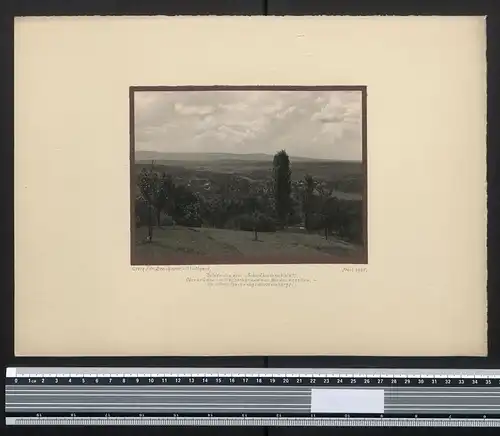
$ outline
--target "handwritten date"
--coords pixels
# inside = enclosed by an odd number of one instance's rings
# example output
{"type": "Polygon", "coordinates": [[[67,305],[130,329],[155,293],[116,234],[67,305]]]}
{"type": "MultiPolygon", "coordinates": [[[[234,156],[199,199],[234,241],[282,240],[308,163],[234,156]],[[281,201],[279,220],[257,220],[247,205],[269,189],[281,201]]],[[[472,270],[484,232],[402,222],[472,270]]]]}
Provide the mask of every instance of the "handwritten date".
{"type": "Polygon", "coordinates": [[[341,272],[352,273],[361,273],[366,272],[368,271],[367,267],[343,267],[341,270],[341,272]]]}

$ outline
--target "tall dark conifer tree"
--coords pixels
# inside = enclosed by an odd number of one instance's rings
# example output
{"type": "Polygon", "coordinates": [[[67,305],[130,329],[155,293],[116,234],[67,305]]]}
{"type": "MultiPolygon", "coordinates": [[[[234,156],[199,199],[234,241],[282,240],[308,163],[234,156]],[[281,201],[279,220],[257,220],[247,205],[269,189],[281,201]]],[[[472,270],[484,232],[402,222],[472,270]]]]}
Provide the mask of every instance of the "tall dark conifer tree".
{"type": "Polygon", "coordinates": [[[285,150],[282,150],[275,154],[273,161],[273,185],[276,214],[281,227],[286,227],[290,211],[291,201],[291,166],[289,157],[285,150]]]}

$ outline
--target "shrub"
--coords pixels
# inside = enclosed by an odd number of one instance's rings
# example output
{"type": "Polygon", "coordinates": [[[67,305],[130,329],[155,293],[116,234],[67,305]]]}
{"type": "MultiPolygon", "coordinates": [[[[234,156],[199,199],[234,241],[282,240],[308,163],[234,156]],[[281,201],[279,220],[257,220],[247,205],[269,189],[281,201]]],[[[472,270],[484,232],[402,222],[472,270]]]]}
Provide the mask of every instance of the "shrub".
{"type": "Polygon", "coordinates": [[[259,214],[257,218],[257,231],[262,232],[275,232],[276,230],[276,224],[275,220],[271,217],[267,215],[261,214],[259,214]]]}
{"type": "Polygon", "coordinates": [[[333,230],[337,232],[340,237],[349,241],[358,243],[362,242],[363,233],[362,220],[363,214],[361,201],[346,201],[348,200],[339,202],[338,214],[333,230]]]}
{"type": "Polygon", "coordinates": [[[188,216],[182,216],[177,218],[176,223],[182,226],[191,227],[201,227],[202,225],[202,221],[200,217],[198,216],[190,215],[186,215],[188,216]]]}
{"type": "MultiPolygon", "coordinates": [[[[147,226],[148,224],[149,215],[148,206],[146,202],[140,199],[136,199],[135,204],[136,227],[138,227],[147,226]]],[[[153,215],[151,219],[154,219],[153,215]]]]}
{"type": "Polygon", "coordinates": [[[309,229],[307,230],[315,231],[323,229],[324,225],[324,220],[321,214],[317,213],[311,213],[309,217],[309,229]]]}
{"type": "Polygon", "coordinates": [[[162,218],[161,223],[162,226],[172,226],[174,225],[174,221],[172,217],[168,215],[167,215],[162,218]]]}
{"type": "Polygon", "coordinates": [[[228,228],[237,229],[245,231],[252,231],[256,228],[258,232],[276,232],[276,224],[273,218],[267,215],[259,214],[255,216],[250,214],[241,214],[229,220],[226,226],[228,228]]]}

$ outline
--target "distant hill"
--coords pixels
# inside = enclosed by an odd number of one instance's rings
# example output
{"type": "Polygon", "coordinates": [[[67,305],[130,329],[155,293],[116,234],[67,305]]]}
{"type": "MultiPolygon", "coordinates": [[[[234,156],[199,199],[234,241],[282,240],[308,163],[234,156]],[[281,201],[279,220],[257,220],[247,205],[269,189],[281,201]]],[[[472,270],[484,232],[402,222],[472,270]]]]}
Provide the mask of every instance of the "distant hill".
{"type": "MultiPolygon", "coordinates": [[[[217,161],[223,160],[228,161],[233,160],[238,161],[268,162],[273,160],[273,155],[262,153],[239,154],[233,153],[188,153],[174,152],[170,153],[166,152],[146,151],[135,151],[135,162],[142,162],[154,160],[159,161],[194,161],[198,162],[217,161]]],[[[290,156],[290,159],[295,162],[331,162],[331,160],[323,159],[316,159],[304,157],[290,156]]]]}

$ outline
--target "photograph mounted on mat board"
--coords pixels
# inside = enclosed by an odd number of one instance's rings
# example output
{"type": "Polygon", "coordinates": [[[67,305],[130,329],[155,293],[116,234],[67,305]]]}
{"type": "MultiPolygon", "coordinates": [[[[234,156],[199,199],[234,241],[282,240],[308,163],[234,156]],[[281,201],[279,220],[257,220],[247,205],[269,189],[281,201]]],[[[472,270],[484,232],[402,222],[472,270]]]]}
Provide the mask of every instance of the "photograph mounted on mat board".
{"type": "Polygon", "coordinates": [[[19,356],[224,356],[336,355],[369,356],[486,356],[487,352],[486,281],[486,93],[485,24],[481,17],[23,17],[15,21],[15,150],[15,353],[19,356]],[[285,215],[276,213],[275,174],[285,174],[288,161],[290,176],[290,207],[285,215]],[[140,195],[160,193],[154,186],[167,186],[175,195],[155,196],[163,201],[158,228],[153,211],[140,195]],[[307,173],[315,188],[309,198],[307,173]],[[344,214],[347,200],[357,205],[344,214]]]}
{"type": "Polygon", "coordinates": [[[366,87],[359,86],[158,86],[154,87],[132,87],[130,91],[131,129],[131,261],[133,265],[224,264],[367,264],[366,87]]]}

